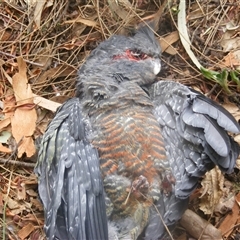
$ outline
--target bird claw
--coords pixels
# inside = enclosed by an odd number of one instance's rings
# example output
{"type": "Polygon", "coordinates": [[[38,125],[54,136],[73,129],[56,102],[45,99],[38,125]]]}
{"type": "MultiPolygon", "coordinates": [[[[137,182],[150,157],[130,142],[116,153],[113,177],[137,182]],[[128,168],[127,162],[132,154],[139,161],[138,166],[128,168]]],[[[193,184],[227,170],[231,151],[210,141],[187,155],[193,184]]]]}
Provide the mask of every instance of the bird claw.
{"type": "Polygon", "coordinates": [[[171,174],[173,173],[167,173],[164,177],[162,181],[162,189],[165,195],[166,194],[168,197],[169,193],[173,192],[172,191],[172,185],[174,185],[176,181],[175,177],[171,174]]]}
{"type": "Polygon", "coordinates": [[[146,192],[149,188],[149,183],[147,179],[147,178],[142,175],[141,175],[135,179],[132,184],[132,191],[134,192],[138,191],[142,193],[146,193],[146,192]]]}

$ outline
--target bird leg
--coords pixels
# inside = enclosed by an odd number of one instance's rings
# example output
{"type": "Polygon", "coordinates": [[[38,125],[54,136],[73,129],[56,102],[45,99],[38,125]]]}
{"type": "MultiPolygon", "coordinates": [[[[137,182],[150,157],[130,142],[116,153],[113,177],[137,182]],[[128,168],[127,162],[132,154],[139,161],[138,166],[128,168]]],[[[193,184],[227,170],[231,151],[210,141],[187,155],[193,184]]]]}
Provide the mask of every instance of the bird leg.
{"type": "Polygon", "coordinates": [[[135,193],[133,194],[137,197],[143,196],[141,195],[146,194],[149,188],[149,183],[147,179],[147,178],[142,175],[141,175],[135,179],[132,183],[132,191],[130,192],[135,193]]]}
{"type": "Polygon", "coordinates": [[[163,178],[161,186],[162,186],[162,189],[165,195],[166,193],[167,197],[171,191],[172,193],[172,184],[175,184],[176,181],[173,175],[171,174],[173,173],[166,173],[163,178]]]}
{"type": "Polygon", "coordinates": [[[149,188],[149,183],[147,179],[147,178],[142,175],[141,175],[135,179],[132,183],[131,190],[130,190],[126,200],[124,204],[126,204],[129,198],[131,193],[133,193],[135,198],[139,198],[146,194],[149,188]]]}

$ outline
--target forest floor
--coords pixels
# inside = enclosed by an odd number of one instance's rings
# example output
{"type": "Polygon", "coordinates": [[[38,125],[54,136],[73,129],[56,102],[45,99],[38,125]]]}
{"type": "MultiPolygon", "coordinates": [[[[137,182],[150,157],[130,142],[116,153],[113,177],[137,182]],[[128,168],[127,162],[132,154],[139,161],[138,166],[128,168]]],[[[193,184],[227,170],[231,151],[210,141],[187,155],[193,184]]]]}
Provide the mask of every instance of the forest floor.
{"type": "MultiPolygon", "coordinates": [[[[180,1],[140,0],[69,0],[42,1],[32,0],[2,0],[0,5],[0,160],[0,239],[44,239],[43,227],[44,221],[42,204],[39,199],[37,189],[37,180],[33,171],[36,160],[36,143],[38,138],[42,136],[57,107],[67,99],[74,96],[77,71],[91,51],[102,41],[108,38],[113,34],[122,34],[137,26],[138,22],[159,18],[159,28],[155,31],[162,48],[162,70],[158,76],[159,80],[173,80],[194,88],[221,104],[239,121],[240,115],[240,0],[221,1],[215,0],[180,1]]],[[[234,173],[228,176],[223,176],[216,168],[203,179],[199,188],[191,197],[190,209],[196,213],[214,226],[216,230],[221,230],[224,239],[240,239],[240,190],[240,159],[238,159],[234,173]]],[[[179,240],[190,239],[189,229],[184,230],[179,226],[182,234],[175,238],[179,240]]],[[[240,135],[233,137],[240,144],[240,135]]],[[[206,236],[210,237],[212,233],[208,232],[206,236]]]]}

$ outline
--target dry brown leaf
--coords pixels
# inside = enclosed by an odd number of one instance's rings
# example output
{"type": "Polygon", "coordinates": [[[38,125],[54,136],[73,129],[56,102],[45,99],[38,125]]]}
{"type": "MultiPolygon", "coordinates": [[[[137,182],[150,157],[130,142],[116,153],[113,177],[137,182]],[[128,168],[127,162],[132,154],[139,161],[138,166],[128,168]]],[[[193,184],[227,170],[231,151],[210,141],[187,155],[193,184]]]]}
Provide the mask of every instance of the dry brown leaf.
{"type": "Polygon", "coordinates": [[[219,201],[216,205],[214,209],[214,213],[217,215],[225,215],[227,212],[231,211],[234,205],[235,200],[235,196],[230,194],[229,196],[225,196],[221,197],[219,201]]]}
{"type": "MultiPolygon", "coordinates": [[[[238,122],[240,119],[240,111],[239,107],[232,103],[226,103],[228,104],[224,104],[223,107],[229,111],[238,122]]],[[[240,146],[240,134],[239,134],[235,136],[234,135],[234,140],[239,143],[240,146]]],[[[236,164],[236,166],[239,170],[240,168],[240,159],[237,159],[236,164]]]]}
{"type": "Polygon", "coordinates": [[[49,76],[57,78],[58,77],[64,77],[72,75],[76,75],[77,74],[75,69],[71,67],[62,65],[60,65],[58,66],[50,69],[44,72],[39,76],[38,81],[39,84],[45,83],[49,78],[49,76]]]}
{"type": "Polygon", "coordinates": [[[218,62],[218,66],[222,68],[225,68],[230,67],[228,68],[239,67],[240,65],[240,50],[235,50],[237,51],[232,51],[224,57],[222,61],[219,64],[218,62]]]}
{"type": "Polygon", "coordinates": [[[167,53],[171,55],[173,55],[177,54],[177,51],[174,47],[170,46],[164,51],[167,53]]]}
{"type": "Polygon", "coordinates": [[[240,206],[240,193],[238,193],[235,197],[236,203],[237,201],[239,208],[240,206]]]}
{"type": "MultiPolygon", "coordinates": [[[[36,57],[35,58],[35,62],[36,62],[41,65],[41,69],[45,70],[52,65],[53,57],[56,51],[57,50],[53,48],[52,44],[47,44],[47,43],[41,48],[37,49],[35,53],[36,57]]],[[[37,68],[39,68],[38,66],[37,68]]]]}
{"type": "MultiPolygon", "coordinates": [[[[12,33],[13,32],[9,29],[5,29],[5,30],[0,36],[0,41],[2,42],[6,41],[11,37],[12,33]]],[[[0,26],[1,30],[2,28],[1,27],[3,26],[0,26]]]]}
{"type": "Polygon", "coordinates": [[[180,223],[186,230],[191,236],[197,239],[205,240],[214,239],[218,240],[222,239],[221,232],[217,229],[211,224],[202,218],[192,211],[188,209],[189,210],[186,210],[182,217],[180,221],[180,223]]]}
{"type": "Polygon", "coordinates": [[[64,96],[60,95],[62,96],[55,96],[50,99],[52,101],[62,104],[70,98],[68,96],[64,96]]]}
{"type": "Polygon", "coordinates": [[[125,18],[130,19],[135,15],[130,15],[128,11],[125,11],[125,9],[131,10],[132,6],[128,0],[121,1],[124,3],[122,4],[116,4],[120,2],[116,1],[108,0],[108,2],[109,6],[112,11],[113,12],[118,15],[121,19],[125,20],[127,19],[125,18]]]}
{"type": "Polygon", "coordinates": [[[76,19],[70,20],[63,22],[67,24],[72,23],[81,23],[87,26],[94,27],[96,27],[98,25],[97,22],[89,19],[84,19],[79,17],[76,19]]]}
{"type": "Polygon", "coordinates": [[[25,200],[26,198],[26,190],[25,185],[23,182],[19,184],[17,188],[17,199],[20,200],[25,200]]]}
{"type": "Polygon", "coordinates": [[[200,198],[200,203],[199,205],[201,210],[206,214],[212,214],[214,210],[216,205],[219,201],[223,194],[224,189],[223,185],[224,181],[224,177],[219,168],[216,167],[210,171],[206,173],[204,178],[201,182],[202,187],[201,191],[202,195],[200,198]]]}
{"type": "Polygon", "coordinates": [[[25,104],[32,103],[32,91],[30,85],[29,83],[28,85],[28,81],[26,73],[26,64],[22,58],[20,56],[17,60],[18,64],[18,68],[19,72],[14,75],[12,80],[12,84],[14,93],[16,100],[18,106],[20,101],[22,103],[20,104],[25,104]]]}
{"type": "Polygon", "coordinates": [[[34,12],[34,21],[36,25],[37,28],[40,28],[40,26],[42,11],[43,11],[46,0],[42,0],[40,1],[36,1],[36,4],[34,12]]]}
{"type": "Polygon", "coordinates": [[[39,0],[24,0],[30,8],[31,7],[34,5],[35,5],[35,3],[39,0]]]}
{"type": "Polygon", "coordinates": [[[12,117],[14,113],[16,102],[16,101],[13,91],[10,89],[9,89],[6,94],[3,102],[4,104],[4,106],[3,111],[5,115],[4,117],[5,119],[9,117],[12,117]]]}
{"type": "Polygon", "coordinates": [[[223,47],[223,51],[225,52],[229,52],[230,51],[239,49],[240,45],[240,39],[239,37],[235,37],[235,38],[226,39],[221,41],[221,46],[223,47]]]}
{"type": "MultiPolygon", "coordinates": [[[[223,104],[222,106],[229,111],[232,115],[237,116],[238,116],[240,120],[240,111],[239,107],[235,104],[228,102],[230,103],[223,104]]],[[[235,119],[238,120],[238,118],[235,119]]]]}
{"type": "Polygon", "coordinates": [[[17,108],[14,115],[11,119],[12,131],[13,136],[18,144],[18,155],[19,159],[25,152],[27,157],[31,157],[35,152],[35,146],[33,141],[32,136],[36,127],[36,122],[37,118],[36,109],[32,108],[33,102],[33,96],[32,91],[27,79],[26,72],[26,64],[22,58],[17,58],[18,62],[19,72],[14,75],[12,80],[13,88],[16,100],[18,106],[23,106],[17,108]]]}
{"type": "Polygon", "coordinates": [[[10,83],[12,84],[12,79],[2,66],[1,67],[1,71],[2,73],[6,78],[9,82],[10,83]]]}
{"type": "Polygon", "coordinates": [[[240,134],[238,134],[238,135],[234,137],[234,140],[239,143],[240,146],[240,134]]]}
{"type": "Polygon", "coordinates": [[[38,199],[34,198],[35,199],[31,199],[31,202],[33,206],[34,207],[40,211],[43,211],[43,205],[42,204],[38,199]]]}
{"type": "Polygon", "coordinates": [[[39,106],[52,111],[54,112],[58,109],[57,108],[61,106],[61,104],[54,102],[42,97],[38,96],[34,94],[33,93],[34,99],[34,103],[38,105],[39,106]]]}
{"type": "Polygon", "coordinates": [[[26,189],[28,189],[28,186],[35,185],[35,187],[38,183],[38,181],[36,176],[32,171],[32,173],[25,181],[26,189]]]}
{"type": "Polygon", "coordinates": [[[20,140],[20,144],[18,148],[18,155],[19,159],[23,154],[25,152],[26,152],[26,156],[29,157],[33,156],[35,154],[36,150],[33,139],[32,140],[32,136],[28,137],[24,136],[26,137],[24,137],[20,140]]]}
{"type": "Polygon", "coordinates": [[[7,204],[8,208],[12,210],[15,209],[19,208],[19,206],[18,202],[14,200],[7,196],[8,195],[3,194],[3,198],[4,200],[7,204]]]}
{"type": "Polygon", "coordinates": [[[11,153],[11,149],[9,149],[9,148],[2,145],[2,143],[0,143],[0,152],[9,153],[11,153]]]}
{"type": "Polygon", "coordinates": [[[199,6],[199,3],[198,2],[194,2],[191,4],[191,8],[189,9],[189,13],[187,17],[188,21],[196,19],[201,19],[205,15],[203,11],[199,6]]]}
{"type": "Polygon", "coordinates": [[[234,227],[239,217],[239,207],[236,201],[231,212],[232,213],[229,213],[220,225],[218,229],[222,232],[223,236],[223,237],[227,238],[231,233],[234,229],[234,227]]]}
{"type": "Polygon", "coordinates": [[[11,122],[11,118],[9,117],[0,121],[0,130],[1,130],[7,127],[11,122]]]}
{"type": "Polygon", "coordinates": [[[30,235],[34,230],[35,228],[33,224],[29,223],[25,226],[20,230],[19,229],[18,236],[20,239],[24,239],[30,235]]]}
{"type": "Polygon", "coordinates": [[[44,216],[43,212],[39,213],[33,213],[35,214],[30,213],[25,216],[24,216],[21,218],[23,222],[24,221],[28,222],[30,221],[35,222],[39,224],[43,224],[44,222],[44,216]]]}
{"type": "Polygon", "coordinates": [[[26,193],[30,196],[33,197],[37,197],[38,195],[38,193],[32,189],[28,189],[27,191],[26,189],[26,193]]]}
{"type": "Polygon", "coordinates": [[[177,52],[171,45],[177,41],[179,40],[179,35],[177,31],[174,31],[164,38],[160,38],[160,42],[159,40],[161,46],[162,52],[166,52],[172,55],[176,54],[177,52]]]}

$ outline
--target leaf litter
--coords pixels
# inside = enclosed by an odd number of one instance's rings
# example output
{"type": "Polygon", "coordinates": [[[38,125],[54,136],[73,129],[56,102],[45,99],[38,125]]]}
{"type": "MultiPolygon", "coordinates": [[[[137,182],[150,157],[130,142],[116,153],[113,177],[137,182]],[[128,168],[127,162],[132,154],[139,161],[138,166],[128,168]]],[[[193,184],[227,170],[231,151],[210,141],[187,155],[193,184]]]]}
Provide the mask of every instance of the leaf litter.
{"type": "MultiPolygon", "coordinates": [[[[0,121],[0,201],[1,229],[0,234],[3,239],[44,239],[43,226],[44,221],[42,206],[37,194],[37,180],[33,172],[33,167],[36,161],[36,145],[53,116],[53,112],[67,99],[74,96],[74,87],[78,69],[88,55],[99,43],[113,34],[126,32],[144,19],[152,18],[161,15],[160,28],[156,33],[162,48],[162,70],[159,76],[160,80],[172,79],[197,89],[220,103],[233,114],[236,119],[240,119],[239,108],[240,104],[239,47],[239,1],[218,2],[204,0],[192,2],[182,8],[183,0],[179,9],[177,3],[166,1],[117,0],[113,1],[63,1],[26,1],[10,0],[0,4],[0,121]],[[186,33],[189,37],[188,46],[192,53],[185,49],[179,37],[186,39],[186,33]],[[203,66],[206,76],[193,64],[193,57],[203,66]],[[178,17],[185,11],[187,17],[182,16],[182,21],[179,28],[178,17]]],[[[192,197],[190,207],[193,211],[188,212],[182,217],[187,222],[183,224],[188,234],[181,234],[181,239],[187,239],[187,235],[191,234],[200,239],[212,239],[216,236],[221,236],[227,239],[234,239],[239,233],[240,215],[239,217],[240,158],[233,175],[228,177],[228,181],[216,168],[207,174],[192,197]],[[192,232],[189,228],[190,219],[199,223],[198,227],[192,232]]],[[[178,231],[173,237],[180,240],[180,235],[178,231]]],[[[233,136],[240,144],[240,136],[233,136]]]]}

